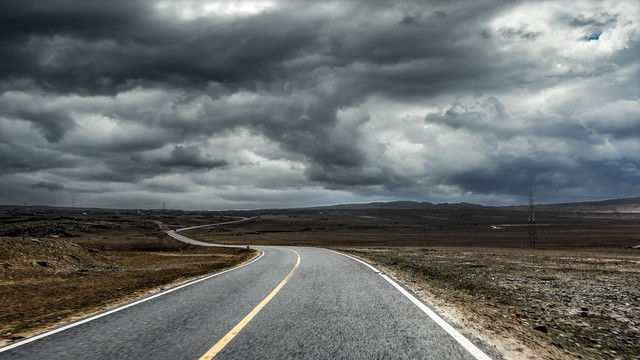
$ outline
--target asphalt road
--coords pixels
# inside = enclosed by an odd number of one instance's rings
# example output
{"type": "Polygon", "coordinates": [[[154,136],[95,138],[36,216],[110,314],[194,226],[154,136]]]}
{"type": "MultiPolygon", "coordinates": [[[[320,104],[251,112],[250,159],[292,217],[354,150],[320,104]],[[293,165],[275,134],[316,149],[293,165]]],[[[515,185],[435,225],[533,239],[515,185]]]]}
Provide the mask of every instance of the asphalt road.
{"type": "Polygon", "coordinates": [[[17,347],[0,349],[0,359],[198,359],[216,345],[221,348],[214,359],[477,359],[486,355],[465,348],[422,310],[381,274],[354,259],[323,249],[290,247],[261,247],[264,255],[252,263],[189,285],[17,347]],[[220,346],[219,341],[240,322],[244,327],[227,343],[220,346]],[[241,321],[270,294],[272,298],[246,324],[241,321]],[[281,290],[273,294],[279,284],[281,290]]]}

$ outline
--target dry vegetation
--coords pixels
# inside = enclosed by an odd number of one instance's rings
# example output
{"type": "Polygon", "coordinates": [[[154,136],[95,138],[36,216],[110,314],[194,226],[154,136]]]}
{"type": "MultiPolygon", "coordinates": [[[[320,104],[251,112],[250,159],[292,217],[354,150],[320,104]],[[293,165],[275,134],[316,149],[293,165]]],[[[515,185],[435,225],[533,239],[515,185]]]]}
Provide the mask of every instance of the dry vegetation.
{"type": "Polygon", "coordinates": [[[456,210],[362,210],[284,211],[262,214],[259,219],[250,223],[194,230],[193,237],[214,242],[319,246],[340,249],[369,260],[402,282],[464,330],[494,346],[507,359],[640,359],[640,248],[640,216],[635,212],[583,212],[572,210],[539,213],[539,250],[526,249],[527,229],[522,220],[527,214],[521,210],[494,210],[476,211],[456,210]]]}
{"type": "MultiPolygon", "coordinates": [[[[253,221],[191,230],[185,235],[214,243],[329,247],[346,251],[371,261],[406,285],[463,330],[493,346],[508,359],[640,359],[640,222],[640,202],[636,199],[625,208],[619,204],[579,206],[545,206],[538,213],[539,250],[527,250],[526,208],[486,208],[462,205],[414,209],[307,209],[236,213],[237,216],[260,216],[253,221]]],[[[158,235],[160,217],[110,217],[105,215],[88,221],[49,217],[38,223],[37,217],[21,222],[14,216],[2,226],[7,237],[15,226],[24,228],[22,238],[1,238],[2,244],[11,243],[15,252],[11,257],[1,256],[0,306],[7,308],[12,291],[37,299],[13,308],[13,317],[3,314],[0,321],[5,339],[15,336],[17,329],[33,329],[81,311],[85,304],[58,291],[50,293],[39,292],[40,284],[51,282],[73,287],[78,294],[89,293],[91,306],[140,294],[142,289],[176,280],[168,277],[177,266],[184,271],[178,278],[184,278],[212,271],[249,257],[247,253],[223,254],[178,245],[167,237],[158,235]],[[101,290],[88,285],[106,276],[110,279],[101,290]],[[52,303],[64,304],[53,311],[45,311],[52,303]],[[46,223],[50,233],[43,235],[41,223],[46,223]],[[135,282],[136,278],[150,279],[142,284],[135,282]],[[37,252],[43,249],[52,249],[43,256],[37,252]],[[64,231],[75,236],[63,239],[64,231]],[[142,275],[119,277],[126,273],[142,275]]],[[[215,217],[179,214],[162,219],[171,229],[217,222],[215,217]]]]}
{"type": "MultiPolygon", "coordinates": [[[[20,339],[31,334],[93,312],[146,295],[165,287],[206,274],[232,267],[253,257],[256,252],[252,250],[227,248],[206,249],[183,245],[164,235],[157,219],[134,219],[118,216],[88,216],[82,217],[39,215],[26,217],[12,216],[3,218],[0,234],[9,235],[0,237],[0,309],[0,344],[20,339]]],[[[175,225],[186,226],[199,223],[202,219],[166,219],[175,225]]]]}
{"type": "Polygon", "coordinates": [[[467,330],[490,343],[494,343],[506,357],[516,359],[562,359],[566,358],[607,359],[637,359],[640,355],[640,259],[636,250],[603,251],[529,250],[501,249],[438,248],[434,249],[396,249],[358,250],[350,252],[370,261],[400,280],[444,312],[453,321],[464,325],[467,330]]]}

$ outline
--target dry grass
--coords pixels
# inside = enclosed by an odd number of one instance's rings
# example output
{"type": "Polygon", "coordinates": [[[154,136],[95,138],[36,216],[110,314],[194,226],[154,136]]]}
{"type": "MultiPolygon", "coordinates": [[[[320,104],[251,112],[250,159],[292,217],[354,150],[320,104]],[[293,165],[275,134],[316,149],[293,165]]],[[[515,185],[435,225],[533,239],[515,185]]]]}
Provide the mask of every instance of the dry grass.
{"type": "Polygon", "coordinates": [[[640,285],[640,250],[630,248],[640,244],[640,227],[633,216],[591,215],[592,219],[570,213],[567,221],[562,213],[547,223],[538,225],[540,250],[526,250],[526,226],[513,223],[495,228],[488,222],[478,224],[478,218],[465,222],[462,215],[455,220],[442,216],[443,222],[417,222],[415,213],[411,221],[401,222],[399,214],[391,214],[386,218],[365,215],[345,221],[324,213],[322,219],[292,214],[265,216],[258,221],[217,228],[193,230],[194,237],[212,242],[317,246],[344,249],[375,263],[443,312],[455,323],[495,346],[507,359],[640,359],[640,285]]]}
{"type": "Polygon", "coordinates": [[[249,260],[257,254],[255,250],[224,248],[199,248],[182,244],[163,234],[156,222],[146,220],[133,222],[102,218],[88,222],[65,220],[65,224],[41,221],[34,227],[34,221],[23,222],[21,228],[26,232],[63,227],[66,231],[83,236],[69,238],[35,237],[0,237],[0,340],[0,344],[14,341],[51,327],[56,326],[74,319],[148,294],[159,289],[207,274],[223,270],[249,260]]]}
{"type": "MultiPolygon", "coordinates": [[[[538,214],[539,250],[526,250],[526,211],[504,209],[464,210],[328,210],[274,211],[250,222],[189,231],[187,235],[203,241],[231,244],[281,245],[302,245],[345,249],[374,263],[409,287],[466,330],[494,345],[508,359],[617,359],[640,359],[640,262],[640,250],[630,248],[640,244],[640,226],[637,214],[554,212],[538,214]]],[[[160,234],[159,217],[134,219],[104,216],[87,219],[48,218],[39,222],[60,224],[56,231],[67,231],[80,236],[70,239],[79,245],[68,247],[54,239],[48,239],[61,247],[55,269],[32,264],[43,259],[23,248],[20,252],[30,262],[24,268],[26,279],[11,278],[13,264],[2,258],[0,292],[2,302],[15,289],[24,294],[36,294],[38,287],[34,284],[66,283],[79,294],[92,293],[90,304],[98,304],[139,295],[140,289],[171,281],[176,267],[184,269],[183,278],[215,270],[212,264],[225,262],[230,254],[240,261],[252,255],[211,253],[184,246],[160,234]],[[91,282],[106,277],[111,278],[102,290],[89,289],[91,282]],[[136,283],[138,277],[149,277],[149,284],[136,283]]],[[[18,315],[11,320],[0,319],[0,323],[29,330],[71,315],[65,305],[73,303],[74,310],[86,306],[80,300],[68,299],[59,291],[46,295],[34,295],[33,307],[13,310],[18,315]],[[41,311],[50,305],[37,303],[47,297],[61,305],[56,312],[41,311]]],[[[216,222],[204,217],[173,216],[164,219],[171,229],[216,222]]],[[[38,221],[38,217],[10,220],[4,229],[23,227],[38,221]]],[[[4,339],[17,335],[10,327],[3,327],[4,339]]],[[[37,226],[28,230],[37,233],[43,230],[37,226]]]]}
{"type": "Polygon", "coordinates": [[[606,252],[582,251],[537,251],[502,249],[439,248],[435,249],[396,249],[356,250],[350,252],[372,262],[396,277],[468,330],[490,343],[496,344],[508,359],[637,359],[640,355],[640,283],[640,253],[630,250],[613,250],[606,252]]]}

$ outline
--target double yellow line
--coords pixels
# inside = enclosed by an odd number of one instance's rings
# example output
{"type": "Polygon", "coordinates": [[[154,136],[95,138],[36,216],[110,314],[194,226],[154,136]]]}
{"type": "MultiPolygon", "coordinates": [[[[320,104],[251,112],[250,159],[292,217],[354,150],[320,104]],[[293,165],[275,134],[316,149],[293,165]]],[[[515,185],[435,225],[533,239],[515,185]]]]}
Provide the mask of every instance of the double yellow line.
{"type": "Polygon", "coordinates": [[[292,276],[299,266],[300,262],[300,254],[293,250],[289,250],[294,252],[297,256],[297,261],[294,267],[281,283],[246,316],[207,352],[198,359],[201,360],[209,360],[216,356],[263,308],[281,289],[288,281],[292,276]]]}

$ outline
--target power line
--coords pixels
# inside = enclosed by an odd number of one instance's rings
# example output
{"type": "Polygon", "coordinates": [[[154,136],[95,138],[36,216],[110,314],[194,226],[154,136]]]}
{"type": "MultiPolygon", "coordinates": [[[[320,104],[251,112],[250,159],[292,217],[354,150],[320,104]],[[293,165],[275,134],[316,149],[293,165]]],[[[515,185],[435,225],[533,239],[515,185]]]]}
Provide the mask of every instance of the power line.
{"type": "Polygon", "coordinates": [[[570,198],[591,199],[622,199],[633,198],[633,196],[626,196],[622,197],[614,196],[573,196],[565,195],[567,196],[557,195],[536,195],[537,197],[552,198],[570,198]]]}

